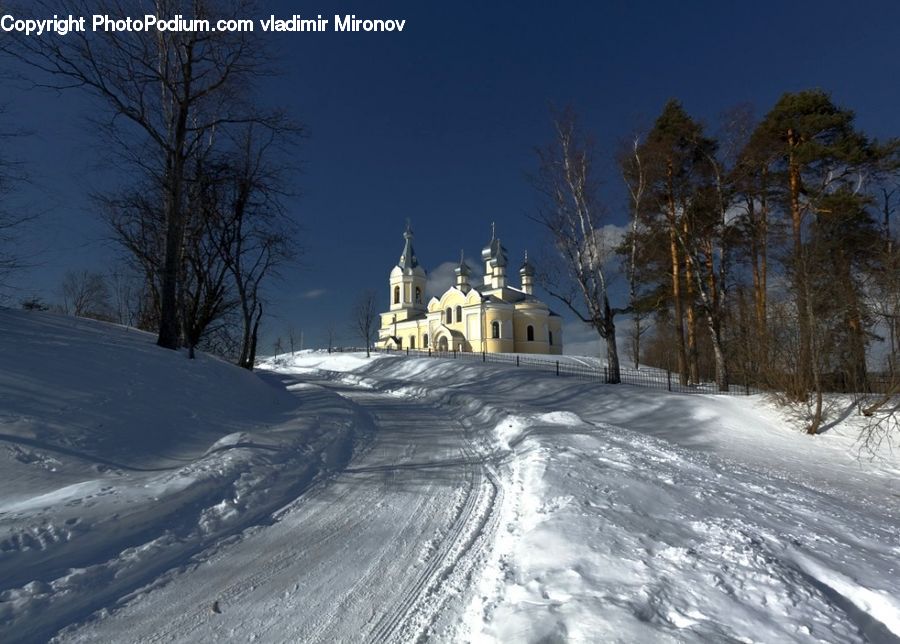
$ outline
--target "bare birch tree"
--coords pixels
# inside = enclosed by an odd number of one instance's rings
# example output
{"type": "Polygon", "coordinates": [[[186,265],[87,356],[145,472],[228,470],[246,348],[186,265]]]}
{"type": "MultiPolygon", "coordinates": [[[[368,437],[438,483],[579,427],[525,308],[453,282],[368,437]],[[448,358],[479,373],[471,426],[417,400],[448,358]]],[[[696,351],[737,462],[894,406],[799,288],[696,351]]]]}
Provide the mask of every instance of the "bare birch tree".
{"type": "Polygon", "coordinates": [[[630,348],[635,369],[639,368],[641,360],[641,339],[648,329],[646,322],[651,310],[647,296],[641,292],[641,280],[639,276],[640,250],[640,238],[643,231],[642,219],[645,215],[644,210],[647,206],[645,197],[648,185],[648,172],[641,147],[641,136],[635,136],[631,141],[629,147],[620,157],[619,161],[623,178],[629,193],[631,218],[626,244],[619,250],[624,256],[629,285],[629,307],[631,311],[632,326],[630,337],[630,348]]]}
{"type": "Polygon", "coordinates": [[[533,218],[548,230],[555,250],[562,259],[563,271],[553,274],[543,273],[543,286],[554,297],[566,305],[578,318],[592,327],[606,343],[606,349],[609,383],[620,382],[620,370],[616,338],[615,315],[624,311],[610,305],[607,266],[614,253],[614,247],[603,237],[603,208],[598,201],[597,184],[593,163],[593,142],[579,130],[576,113],[570,107],[553,116],[555,142],[538,150],[539,169],[532,182],[542,199],[537,215],[533,218]],[[557,280],[547,277],[554,274],[557,280]]]}

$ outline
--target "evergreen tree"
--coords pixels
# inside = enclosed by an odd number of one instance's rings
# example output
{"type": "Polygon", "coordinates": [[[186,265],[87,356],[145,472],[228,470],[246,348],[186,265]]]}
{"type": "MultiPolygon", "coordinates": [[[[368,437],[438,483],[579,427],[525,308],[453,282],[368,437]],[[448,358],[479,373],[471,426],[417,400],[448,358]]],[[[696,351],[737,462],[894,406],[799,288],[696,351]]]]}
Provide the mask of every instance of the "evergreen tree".
{"type": "MultiPolygon", "coordinates": [[[[785,94],[765,117],[754,133],[749,145],[754,149],[753,156],[766,164],[766,177],[770,179],[774,197],[784,214],[790,241],[784,257],[790,279],[797,322],[798,349],[788,389],[795,398],[804,400],[813,387],[813,314],[815,307],[811,300],[811,260],[806,243],[812,221],[829,210],[829,203],[833,206],[834,194],[859,182],[861,169],[874,160],[873,149],[865,137],[853,128],[853,112],[835,105],[827,94],[819,89],[785,94]]],[[[843,197],[845,202],[854,195],[850,192],[843,197]]],[[[813,433],[818,426],[814,423],[810,428],[813,433]]]]}

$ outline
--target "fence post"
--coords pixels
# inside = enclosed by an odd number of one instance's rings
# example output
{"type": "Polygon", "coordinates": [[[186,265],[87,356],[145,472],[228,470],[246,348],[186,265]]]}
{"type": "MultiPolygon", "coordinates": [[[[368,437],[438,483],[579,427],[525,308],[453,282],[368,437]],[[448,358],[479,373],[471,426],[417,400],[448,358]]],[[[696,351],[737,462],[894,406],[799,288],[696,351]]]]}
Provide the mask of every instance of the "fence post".
{"type": "Polygon", "coordinates": [[[457,357],[457,352],[455,348],[453,351],[453,358],[456,359],[457,357]]]}
{"type": "Polygon", "coordinates": [[[556,364],[556,375],[558,376],[560,375],[559,368],[559,362],[557,359],[556,364]]]}
{"type": "Polygon", "coordinates": [[[518,354],[516,357],[516,366],[519,367],[520,365],[520,360],[518,354]]]}
{"type": "Polygon", "coordinates": [[[604,382],[605,384],[609,384],[609,377],[608,366],[604,366],[604,382]]]}
{"type": "Polygon", "coordinates": [[[408,346],[406,349],[406,352],[407,358],[410,354],[410,349],[408,346]]]}
{"type": "Polygon", "coordinates": [[[486,353],[483,349],[482,354],[483,363],[484,362],[486,362],[486,353]]]}
{"type": "Polygon", "coordinates": [[[671,372],[667,367],[667,385],[668,391],[672,392],[671,379],[671,372]]]}

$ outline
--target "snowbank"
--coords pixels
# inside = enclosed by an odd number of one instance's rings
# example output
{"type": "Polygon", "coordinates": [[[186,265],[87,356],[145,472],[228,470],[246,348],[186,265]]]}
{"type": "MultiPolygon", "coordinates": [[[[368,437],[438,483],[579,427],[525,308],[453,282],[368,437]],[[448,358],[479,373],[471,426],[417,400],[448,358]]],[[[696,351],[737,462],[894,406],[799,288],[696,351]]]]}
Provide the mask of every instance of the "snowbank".
{"type": "Polygon", "coordinates": [[[900,462],[895,454],[885,453],[876,461],[860,460],[851,428],[839,424],[819,437],[808,437],[789,427],[773,405],[760,396],[737,398],[671,394],[625,386],[601,386],[515,368],[433,359],[373,360],[350,372],[343,357],[333,370],[326,355],[297,357],[290,369],[317,368],[337,380],[387,394],[428,400],[460,418],[486,461],[495,463],[504,487],[502,517],[479,577],[468,590],[470,599],[463,623],[433,635],[446,640],[497,641],[896,641],[900,636],[900,543],[898,506],[900,462]]]}
{"type": "Polygon", "coordinates": [[[260,376],[203,355],[190,362],[183,354],[158,348],[150,335],[101,323],[50,314],[0,310],[0,354],[5,358],[0,377],[0,529],[0,639],[40,639],[147,582],[166,569],[188,563],[192,554],[215,541],[255,523],[294,497],[316,477],[343,464],[351,455],[354,432],[366,426],[346,400],[319,388],[303,386],[291,392],[274,374],[260,376]]]}

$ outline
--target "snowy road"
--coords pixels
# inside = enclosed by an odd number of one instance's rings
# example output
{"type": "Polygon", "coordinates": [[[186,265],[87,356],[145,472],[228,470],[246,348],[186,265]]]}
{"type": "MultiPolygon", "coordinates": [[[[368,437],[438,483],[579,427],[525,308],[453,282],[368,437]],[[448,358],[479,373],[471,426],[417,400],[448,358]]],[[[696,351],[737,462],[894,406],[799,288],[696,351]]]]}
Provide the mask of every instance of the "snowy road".
{"type": "Polygon", "coordinates": [[[199,555],[193,565],[166,574],[111,614],[60,635],[60,641],[140,641],[144,642],[197,641],[394,641],[413,638],[426,629],[451,629],[467,594],[463,591],[494,526],[492,511],[499,490],[488,467],[470,450],[463,425],[450,415],[414,399],[362,391],[329,382],[328,387],[360,406],[372,420],[372,432],[346,469],[279,511],[270,525],[257,526],[199,555]]]}
{"type": "Polygon", "coordinates": [[[539,372],[464,361],[303,352],[290,360],[268,361],[259,375],[201,356],[193,362],[160,350],[143,334],[80,320],[0,311],[0,354],[11,356],[0,379],[0,641],[11,642],[328,641],[540,642],[900,642],[900,505],[900,461],[894,451],[863,462],[853,448],[856,431],[848,419],[814,439],[791,428],[779,409],[762,397],[683,396],[625,386],[607,387],[539,372]]]}

